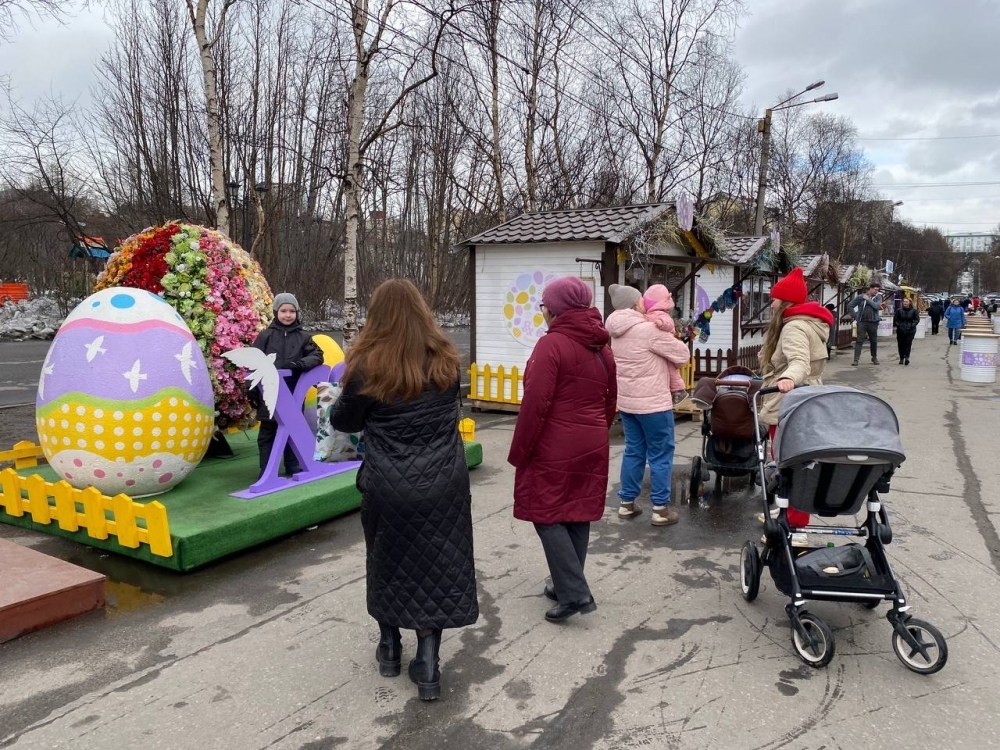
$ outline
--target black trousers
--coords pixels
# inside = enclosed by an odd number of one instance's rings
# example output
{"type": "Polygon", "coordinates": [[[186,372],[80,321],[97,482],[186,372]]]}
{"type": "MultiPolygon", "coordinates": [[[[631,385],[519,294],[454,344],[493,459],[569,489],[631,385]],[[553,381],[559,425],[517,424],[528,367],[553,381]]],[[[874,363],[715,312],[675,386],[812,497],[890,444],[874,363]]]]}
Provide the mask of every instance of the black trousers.
{"type": "Polygon", "coordinates": [[[573,603],[589,601],[591,597],[591,591],[584,575],[584,566],[588,550],[590,522],[570,522],[551,524],[533,524],[541,541],[557,598],[560,603],[573,603]]]}
{"type": "Polygon", "coordinates": [[[854,359],[859,361],[861,354],[866,336],[869,342],[870,352],[872,359],[877,359],[877,345],[878,321],[868,321],[866,322],[858,322],[857,327],[857,339],[855,345],[854,359]]]}
{"type": "Polygon", "coordinates": [[[897,331],[897,341],[899,356],[901,360],[909,360],[913,341],[915,336],[915,332],[901,333],[897,331]]]}
{"type": "Polygon", "coordinates": [[[940,318],[931,317],[931,331],[932,335],[938,334],[939,330],[940,318]]]}
{"type": "MultiPolygon", "coordinates": [[[[278,427],[277,420],[261,419],[258,436],[259,464],[261,473],[263,473],[271,454],[278,427]]],[[[284,466],[287,474],[291,475],[302,470],[300,465],[292,450],[290,443],[286,443],[283,453],[284,466]]]]}

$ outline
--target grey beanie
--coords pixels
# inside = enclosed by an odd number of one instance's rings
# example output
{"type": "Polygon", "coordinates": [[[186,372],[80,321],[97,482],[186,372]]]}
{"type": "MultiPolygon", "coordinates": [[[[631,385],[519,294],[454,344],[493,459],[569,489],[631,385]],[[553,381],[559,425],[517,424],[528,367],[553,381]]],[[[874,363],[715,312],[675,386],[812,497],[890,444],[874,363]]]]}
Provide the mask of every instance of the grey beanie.
{"type": "Polygon", "coordinates": [[[609,293],[612,306],[615,310],[619,310],[633,308],[641,297],[641,292],[635,288],[630,286],[615,284],[611,284],[609,288],[609,293]]]}
{"type": "Polygon", "coordinates": [[[276,314],[280,307],[285,304],[290,304],[295,307],[296,312],[300,312],[300,307],[294,295],[290,293],[285,292],[275,295],[272,305],[272,311],[276,314]]]}

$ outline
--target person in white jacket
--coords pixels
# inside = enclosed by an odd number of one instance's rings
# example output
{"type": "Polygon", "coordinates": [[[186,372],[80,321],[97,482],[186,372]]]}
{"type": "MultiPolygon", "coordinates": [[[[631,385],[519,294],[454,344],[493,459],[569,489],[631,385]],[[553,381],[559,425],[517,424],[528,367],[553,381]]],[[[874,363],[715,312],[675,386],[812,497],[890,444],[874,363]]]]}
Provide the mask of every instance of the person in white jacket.
{"type": "Polygon", "coordinates": [[[646,463],[650,468],[650,496],[652,507],[652,526],[667,526],[679,522],[678,514],[670,508],[672,469],[675,444],[673,407],[668,362],[677,367],[685,366],[690,360],[689,348],[672,333],[662,330],[645,318],[638,290],[614,284],[609,287],[612,305],[617,309],[609,315],[605,325],[611,336],[611,346],[617,368],[618,397],[617,402],[625,437],[625,451],[622,457],[619,518],[634,518],[643,512],[635,503],[642,486],[646,463]],[[626,306],[629,300],[633,300],[633,306],[626,306]]]}

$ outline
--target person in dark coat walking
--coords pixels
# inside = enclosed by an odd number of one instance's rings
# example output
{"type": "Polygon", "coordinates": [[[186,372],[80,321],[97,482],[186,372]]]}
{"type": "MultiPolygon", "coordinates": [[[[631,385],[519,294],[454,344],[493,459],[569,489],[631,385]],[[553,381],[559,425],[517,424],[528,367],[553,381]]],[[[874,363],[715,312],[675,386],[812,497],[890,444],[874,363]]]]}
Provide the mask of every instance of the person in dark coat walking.
{"type": "Polygon", "coordinates": [[[867,291],[861,292],[850,304],[849,308],[853,314],[857,325],[857,334],[852,365],[858,366],[864,342],[868,338],[872,363],[878,366],[877,349],[878,343],[877,339],[878,327],[881,316],[882,295],[880,293],[880,285],[873,281],[869,285],[867,291]]]}
{"type": "MultiPolygon", "coordinates": [[[[286,292],[275,295],[272,306],[275,317],[269,327],[259,333],[252,346],[268,354],[276,354],[274,364],[277,369],[289,369],[293,373],[286,380],[289,390],[293,392],[301,373],[323,364],[323,352],[301,325],[299,305],[294,295],[286,292]]],[[[259,467],[262,474],[267,465],[278,429],[278,423],[262,403],[258,408],[257,416],[260,423],[258,437],[259,467]]],[[[301,468],[290,444],[284,447],[283,458],[286,475],[291,476],[299,472],[301,468]]]]}
{"type": "Polygon", "coordinates": [[[602,518],[607,492],[609,465],[609,429],[616,411],[617,388],[615,364],[600,313],[591,304],[593,295],[590,286],[574,276],[552,280],[543,290],[541,310],[549,330],[535,346],[525,368],[522,401],[507,461],[515,467],[513,517],[533,523],[542,545],[553,583],[545,588],[545,595],[559,603],[544,614],[547,620],[558,623],[574,614],[593,612],[597,607],[583,571],[589,543],[590,523],[602,518]]]}
{"type": "Polygon", "coordinates": [[[901,303],[901,307],[894,313],[894,323],[896,331],[899,359],[899,364],[909,366],[911,348],[919,323],[920,318],[919,311],[914,307],[911,298],[904,297],[901,303]]]}
{"type": "Polygon", "coordinates": [[[342,393],[331,412],[332,428],[344,432],[364,432],[365,452],[356,483],[362,495],[361,516],[367,551],[367,611],[379,623],[380,639],[375,655],[382,676],[398,676],[401,664],[401,628],[414,629],[417,635],[417,652],[407,671],[422,701],[440,698],[439,648],[443,629],[474,625],[479,615],[473,548],[470,483],[464,447],[457,428],[460,414],[460,367],[457,349],[438,325],[416,286],[408,280],[394,278],[378,286],[369,303],[366,324],[347,354],[342,393]]]}
{"type": "Polygon", "coordinates": [[[944,314],[944,310],[939,300],[934,300],[928,308],[927,313],[931,321],[931,334],[936,336],[939,332],[939,324],[944,314]]]}

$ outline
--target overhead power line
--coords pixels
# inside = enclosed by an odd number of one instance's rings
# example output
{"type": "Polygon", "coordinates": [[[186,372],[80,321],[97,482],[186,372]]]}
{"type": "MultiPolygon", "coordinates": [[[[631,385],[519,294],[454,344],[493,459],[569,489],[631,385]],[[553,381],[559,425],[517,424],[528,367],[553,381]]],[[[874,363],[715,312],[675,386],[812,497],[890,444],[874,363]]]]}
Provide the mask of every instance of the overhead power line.
{"type": "Polygon", "coordinates": [[[879,137],[858,137],[857,140],[862,141],[919,141],[952,140],[985,139],[1000,138],[1000,134],[983,134],[982,135],[940,136],[879,137]]]}
{"type": "Polygon", "coordinates": [[[993,186],[1000,185],[1000,181],[984,181],[980,182],[947,182],[935,183],[931,182],[921,183],[898,183],[876,184],[871,186],[875,188],[890,189],[910,189],[932,187],[932,188],[941,187],[983,186],[993,186]]]}

